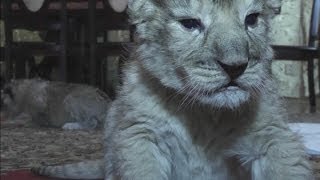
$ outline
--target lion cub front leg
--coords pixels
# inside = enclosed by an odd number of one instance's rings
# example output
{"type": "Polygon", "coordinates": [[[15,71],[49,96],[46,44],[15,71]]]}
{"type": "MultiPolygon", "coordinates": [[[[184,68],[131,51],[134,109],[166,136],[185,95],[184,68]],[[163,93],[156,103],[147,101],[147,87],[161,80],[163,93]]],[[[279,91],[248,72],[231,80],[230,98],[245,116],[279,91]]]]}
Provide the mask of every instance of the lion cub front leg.
{"type": "Polygon", "coordinates": [[[166,180],[170,179],[171,164],[154,141],[154,138],[152,134],[148,133],[148,131],[144,129],[136,129],[132,128],[122,132],[117,138],[117,144],[114,150],[116,157],[115,168],[117,172],[110,176],[117,176],[121,179],[126,180],[166,180]]]}
{"type": "Polygon", "coordinates": [[[303,146],[298,137],[286,127],[278,127],[274,126],[268,126],[258,130],[251,132],[239,139],[239,140],[232,152],[242,163],[249,171],[251,174],[252,180],[313,180],[314,178],[312,174],[311,166],[303,146]]]}

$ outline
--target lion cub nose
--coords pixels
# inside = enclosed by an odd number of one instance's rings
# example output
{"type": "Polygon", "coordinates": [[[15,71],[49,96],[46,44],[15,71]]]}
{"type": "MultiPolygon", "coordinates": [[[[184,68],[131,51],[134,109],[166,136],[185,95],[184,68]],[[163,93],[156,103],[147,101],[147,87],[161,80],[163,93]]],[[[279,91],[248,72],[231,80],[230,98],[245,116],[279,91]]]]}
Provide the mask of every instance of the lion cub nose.
{"type": "Polygon", "coordinates": [[[236,79],[237,78],[241,75],[243,74],[246,69],[248,65],[247,61],[246,63],[238,64],[234,64],[232,65],[226,64],[220,61],[218,61],[219,64],[225,72],[229,75],[232,80],[236,79]]]}

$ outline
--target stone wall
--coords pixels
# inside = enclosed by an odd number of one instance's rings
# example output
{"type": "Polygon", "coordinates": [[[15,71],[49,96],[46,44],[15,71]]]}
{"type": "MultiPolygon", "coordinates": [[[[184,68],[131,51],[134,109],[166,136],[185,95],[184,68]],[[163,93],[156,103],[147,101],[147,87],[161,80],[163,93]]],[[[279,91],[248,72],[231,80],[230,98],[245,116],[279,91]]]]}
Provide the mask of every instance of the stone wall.
{"type": "MultiPolygon", "coordinates": [[[[312,6],[312,0],[284,0],[283,2],[281,15],[276,16],[273,21],[272,25],[273,31],[271,37],[273,40],[273,44],[282,45],[307,45],[308,40],[309,28],[312,6]]],[[[280,85],[280,91],[281,95],[289,97],[300,97],[308,95],[308,91],[307,86],[308,86],[307,75],[307,62],[280,61],[274,61],[273,66],[273,72],[275,76],[278,80],[280,85]]],[[[319,92],[319,74],[316,67],[315,69],[316,79],[316,91],[319,92]]],[[[318,60],[314,62],[318,63],[318,60]]]]}

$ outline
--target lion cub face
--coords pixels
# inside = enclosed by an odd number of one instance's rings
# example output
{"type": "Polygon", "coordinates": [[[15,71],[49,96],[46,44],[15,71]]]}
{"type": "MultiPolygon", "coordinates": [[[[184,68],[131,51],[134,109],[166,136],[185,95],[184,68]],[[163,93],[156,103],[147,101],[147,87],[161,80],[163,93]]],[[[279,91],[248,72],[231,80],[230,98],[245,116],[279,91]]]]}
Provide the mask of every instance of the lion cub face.
{"type": "Polygon", "coordinates": [[[198,102],[220,108],[229,108],[234,109],[256,97],[262,91],[266,85],[265,81],[270,78],[270,67],[272,55],[272,51],[269,46],[268,31],[269,20],[272,14],[271,6],[274,0],[132,0],[129,4],[129,12],[132,22],[137,24],[137,31],[140,41],[138,52],[139,58],[143,68],[151,73],[154,77],[158,78],[163,85],[174,89],[188,98],[189,102],[198,102]]]}

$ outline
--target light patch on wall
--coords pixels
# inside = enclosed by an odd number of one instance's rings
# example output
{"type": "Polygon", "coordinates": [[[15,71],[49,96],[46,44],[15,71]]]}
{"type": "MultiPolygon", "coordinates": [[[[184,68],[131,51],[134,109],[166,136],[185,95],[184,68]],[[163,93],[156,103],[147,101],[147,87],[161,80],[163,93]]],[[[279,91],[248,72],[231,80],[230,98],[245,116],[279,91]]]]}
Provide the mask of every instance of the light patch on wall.
{"type": "MultiPolygon", "coordinates": [[[[311,14],[311,9],[313,0],[283,0],[282,10],[281,14],[275,17],[272,24],[272,32],[271,37],[273,40],[273,44],[279,45],[300,46],[307,45],[309,27],[311,14]]],[[[307,95],[308,89],[307,90],[308,83],[307,78],[306,63],[301,61],[292,61],[288,60],[286,61],[274,61],[272,68],[273,68],[273,72],[280,83],[280,95],[288,97],[301,97],[307,95]]],[[[315,82],[319,82],[319,77],[317,74],[315,82]]],[[[316,88],[320,87],[316,84],[316,88]]],[[[314,73],[318,74],[317,72],[314,73]]]]}
{"type": "Polygon", "coordinates": [[[299,73],[301,73],[300,68],[301,70],[300,64],[298,65],[290,63],[291,64],[285,64],[285,71],[284,71],[286,75],[291,76],[299,76],[299,73]]]}

